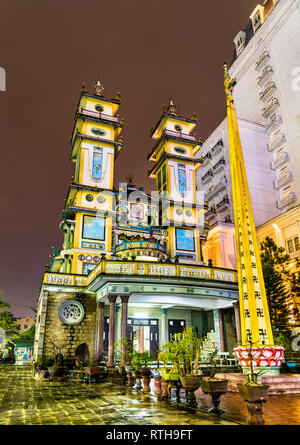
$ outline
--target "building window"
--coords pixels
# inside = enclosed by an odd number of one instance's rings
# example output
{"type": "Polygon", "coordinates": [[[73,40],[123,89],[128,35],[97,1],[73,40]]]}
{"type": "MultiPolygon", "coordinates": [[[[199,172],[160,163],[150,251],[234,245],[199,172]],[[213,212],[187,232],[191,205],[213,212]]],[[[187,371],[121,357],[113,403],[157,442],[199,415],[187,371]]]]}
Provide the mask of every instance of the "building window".
{"type": "Polygon", "coordinates": [[[91,130],[93,134],[100,135],[102,136],[105,135],[105,131],[104,131],[100,129],[94,128],[91,130]]]}
{"type": "Polygon", "coordinates": [[[159,192],[167,190],[167,179],[166,162],[160,170],[159,170],[157,178],[157,187],[159,192]]]}
{"type": "Polygon", "coordinates": [[[288,252],[289,254],[300,251],[300,248],[299,237],[295,237],[287,241],[287,246],[288,252]]]}
{"type": "Polygon", "coordinates": [[[183,164],[178,164],[178,184],[179,192],[183,194],[187,191],[186,171],[186,166],[183,164]]]}
{"type": "Polygon", "coordinates": [[[83,275],[88,275],[96,266],[96,264],[83,263],[83,275]]]}
{"type": "Polygon", "coordinates": [[[92,178],[96,181],[98,181],[102,179],[102,170],[103,156],[103,152],[102,148],[99,148],[95,147],[93,153],[93,157],[92,174],[92,178]]]}
{"type": "Polygon", "coordinates": [[[99,240],[105,240],[105,218],[101,217],[92,216],[84,215],[83,218],[83,225],[82,238],[88,239],[99,240]]]}
{"type": "Polygon", "coordinates": [[[26,324],[24,324],[24,328],[25,330],[28,329],[28,325],[26,324]]]}
{"type": "Polygon", "coordinates": [[[98,104],[98,105],[95,106],[95,108],[97,111],[101,113],[101,111],[102,113],[104,109],[103,106],[98,104]]]}
{"type": "Polygon", "coordinates": [[[186,229],[176,228],[176,250],[186,251],[190,251],[194,252],[195,250],[194,235],[194,231],[192,230],[186,229]]]}

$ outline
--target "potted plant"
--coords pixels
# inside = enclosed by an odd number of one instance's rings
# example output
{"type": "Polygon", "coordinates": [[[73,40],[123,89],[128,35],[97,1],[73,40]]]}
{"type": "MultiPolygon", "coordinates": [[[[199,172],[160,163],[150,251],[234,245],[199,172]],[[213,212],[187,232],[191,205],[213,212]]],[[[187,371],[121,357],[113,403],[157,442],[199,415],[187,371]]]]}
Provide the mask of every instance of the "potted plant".
{"type": "MultiPolygon", "coordinates": [[[[195,335],[192,328],[188,328],[182,333],[175,334],[173,339],[163,346],[165,350],[166,348],[168,360],[173,364],[171,371],[162,378],[166,380],[174,387],[175,376],[177,376],[177,380],[179,380],[187,393],[187,398],[189,403],[195,403],[195,397],[194,392],[199,388],[202,377],[199,368],[198,363],[201,351],[200,348],[202,344],[202,340],[195,335]]],[[[179,394],[179,390],[178,385],[176,385],[177,395],[179,394]]]]}
{"type": "Polygon", "coordinates": [[[141,383],[142,374],[141,373],[142,364],[141,357],[141,353],[136,352],[138,351],[133,350],[132,355],[131,363],[132,369],[132,375],[135,380],[136,384],[136,386],[135,384],[136,389],[141,389],[142,386],[141,383]]]}
{"type": "Polygon", "coordinates": [[[55,356],[51,366],[48,366],[48,370],[50,377],[61,377],[65,374],[66,368],[64,365],[64,360],[63,355],[61,352],[63,346],[57,346],[52,340],[51,344],[52,343],[53,348],[59,351],[55,356]]]}
{"type": "Polygon", "coordinates": [[[227,392],[228,386],[228,380],[224,379],[218,379],[214,377],[217,371],[217,352],[218,352],[217,348],[209,355],[209,363],[211,366],[211,371],[208,379],[202,380],[201,383],[201,388],[204,394],[209,394],[212,400],[213,406],[209,411],[216,414],[220,414],[222,412],[219,408],[220,400],[221,395],[227,392]]]}
{"type": "Polygon", "coordinates": [[[266,402],[268,398],[268,394],[269,386],[265,385],[258,381],[258,376],[263,373],[254,371],[252,350],[253,342],[250,341],[249,355],[250,367],[250,372],[245,375],[245,379],[244,383],[238,384],[238,389],[240,394],[242,398],[246,403],[247,408],[248,412],[248,424],[256,424],[254,425],[264,424],[263,414],[262,409],[262,403],[266,402]]]}
{"type": "Polygon", "coordinates": [[[44,356],[40,356],[41,357],[38,357],[36,363],[35,361],[33,365],[34,373],[35,377],[39,379],[40,380],[44,380],[49,377],[48,367],[51,366],[52,360],[48,359],[47,360],[44,356]]]}

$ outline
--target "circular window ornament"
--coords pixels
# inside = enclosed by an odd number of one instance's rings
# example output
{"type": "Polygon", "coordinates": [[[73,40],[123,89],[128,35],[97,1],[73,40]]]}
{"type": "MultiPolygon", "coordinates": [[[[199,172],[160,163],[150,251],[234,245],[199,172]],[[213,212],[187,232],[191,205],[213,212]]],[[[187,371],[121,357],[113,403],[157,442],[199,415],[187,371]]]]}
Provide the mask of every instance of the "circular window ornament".
{"type": "Polygon", "coordinates": [[[185,212],[186,216],[191,217],[192,215],[192,211],[188,210],[185,212]]]}
{"type": "Polygon", "coordinates": [[[86,200],[90,202],[93,201],[94,198],[93,197],[91,194],[87,194],[89,195],[86,195],[86,200]]]}
{"type": "Polygon", "coordinates": [[[183,213],[184,212],[180,209],[177,209],[176,212],[178,215],[182,215],[183,213]]]}
{"type": "Polygon", "coordinates": [[[186,150],[180,147],[175,147],[174,149],[177,153],[184,154],[186,153],[186,150]]]}
{"type": "Polygon", "coordinates": [[[105,131],[95,128],[94,128],[91,130],[93,134],[99,135],[101,136],[105,135],[105,131]]]}
{"type": "Polygon", "coordinates": [[[105,202],[105,198],[102,196],[98,196],[97,199],[97,201],[101,204],[105,202]]]}
{"type": "Polygon", "coordinates": [[[103,113],[104,109],[102,105],[99,104],[98,103],[95,107],[96,110],[101,113],[102,111],[103,113]]]}
{"type": "Polygon", "coordinates": [[[85,255],[82,255],[82,254],[78,256],[78,259],[81,261],[85,260],[85,255]]]}
{"type": "Polygon", "coordinates": [[[74,300],[70,300],[65,302],[64,302],[61,307],[59,312],[61,320],[66,324],[69,325],[74,325],[78,324],[83,320],[85,313],[85,311],[83,305],[79,302],[74,300]]]}
{"type": "Polygon", "coordinates": [[[87,255],[86,258],[87,261],[92,261],[92,256],[91,255],[87,255]]]}
{"type": "Polygon", "coordinates": [[[177,124],[176,126],[175,124],[175,130],[179,132],[181,132],[182,128],[181,126],[177,124]]]}
{"type": "Polygon", "coordinates": [[[94,256],[93,259],[94,262],[99,262],[100,261],[100,257],[98,256],[94,256]]]}

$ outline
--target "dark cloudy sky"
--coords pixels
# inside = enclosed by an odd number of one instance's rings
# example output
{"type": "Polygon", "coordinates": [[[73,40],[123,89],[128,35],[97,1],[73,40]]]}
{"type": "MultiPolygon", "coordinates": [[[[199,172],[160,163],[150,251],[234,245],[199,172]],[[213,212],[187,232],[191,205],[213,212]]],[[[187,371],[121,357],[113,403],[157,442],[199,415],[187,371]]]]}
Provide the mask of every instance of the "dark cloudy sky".
{"type": "Polygon", "coordinates": [[[225,1],[181,0],[0,0],[0,66],[5,68],[7,76],[7,92],[0,92],[0,145],[1,149],[0,198],[1,223],[0,240],[1,246],[0,287],[4,292],[4,299],[10,302],[15,316],[34,315],[29,306],[36,306],[44,266],[48,264],[52,246],[60,249],[62,236],[58,228],[67,190],[74,168],[69,162],[70,142],[74,114],[83,82],[90,91],[98,79],[104,84],[106,97],[113,97],[120,91],[122,98],[120,115],[125,121],[123,150],[117,159],[115,185],[130,173],[134,175],[136,184],[150,190],[152,183],[146,176],[151,165],[146,159],[153,144],[148,133],[160,116],[164,105],[172,98],[180,115],[190,117],[194,111],[199,119],[196,134],[206,138],[225,116],[222,66],[224,61],[232,62],[233,40],[239,30],[245,28],[257,0],[229,0],[225,1]]]}

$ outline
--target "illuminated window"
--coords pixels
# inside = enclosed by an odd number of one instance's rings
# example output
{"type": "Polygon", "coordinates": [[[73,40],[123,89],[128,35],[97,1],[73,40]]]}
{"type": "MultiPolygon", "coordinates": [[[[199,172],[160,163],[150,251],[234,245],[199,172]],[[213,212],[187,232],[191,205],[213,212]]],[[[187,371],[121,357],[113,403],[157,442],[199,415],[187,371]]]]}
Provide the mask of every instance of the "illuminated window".
{"type": "Polygon", "coordinates": [[[166,162],[161,169],[159,171],[157,177],[157,188],[159,192],[167,190],[167,179],[166,162]]]}
{"type": "Polygon", "coordinates": [[[105,240],[105,218],[101,217],[92,216],[86,215],[84,215],[83,220],[83,226],[82,237],[86,239],[101,240],[105,240]]]}
{"type": "Polygon", "coordinates": [[[177,250],[186,251],[195,251],[194,235],[194,231],[192,230],[186,229],[176,228],[176,248],[177,250]]]}
{"type": "Polygon", "coordinates": [[[183,164],[178,164],[178,184],[179,192],[183,194],[186,193],[187,189],[186,174],[186,166],[183,164]]]}
{"type": "Polygon", "coordinates": [[[286,241],[287,245],[288,253],[290,254],[296,252],[300,250],[300,248],[299,237],[295,237],[286,241]]]}

